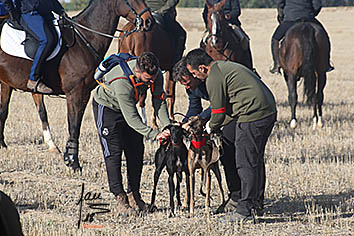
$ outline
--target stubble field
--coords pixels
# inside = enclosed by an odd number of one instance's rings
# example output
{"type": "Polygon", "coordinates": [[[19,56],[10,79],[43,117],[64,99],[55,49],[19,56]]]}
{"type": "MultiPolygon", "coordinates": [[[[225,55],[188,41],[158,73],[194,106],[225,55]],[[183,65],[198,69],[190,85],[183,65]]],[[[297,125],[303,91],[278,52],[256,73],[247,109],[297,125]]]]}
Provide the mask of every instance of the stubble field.
{"type": "MultiPolygon", "coordinates": [[[[0,189],[11,196],[19,210],[24,234],[29,235],[202,235],[351,235],[354,228],[354,167],[353,163],[354,99],[353,93],[354,85],[353,70],[354,8],[328,8],[321,11],[319,19],[327,29],[332,41],[332,60],[337,70],[328,73],[323,110],[324,128],[314,131],[311,128],[312,109],[301,105],[297,108],[299,125],[295,132],[288,127],[290,112],[287,100],[287,90],[283,77],[269,74],[268,69],[271,63],[270,46],[270,38],[277,24],[275,9],[243,9],[241,19],[244,28],[250,37],[255,67],[276,97],[278,110],[278,119],[268,143],[265,154],[267,175],[266,200],[267,204],[265,216],[257,218],[258,224],[240,225],[219,220],[222,215],[212,215],[208,220],[204,215],[204,198],[200,195],[196,195],[196,215],[190,218],[186,212],[177,211],[176,216],[169,219],[167,209],[169,205],[167,176],[165,171],[159,181],[156,205],[160,211],[140,217],[130,218],[121,218],[116,215],[114,196],[109,192],[103,158],[93,119],[92,108],[90,102],[83,118],[80,141],[80,159],[83,166],[82,175],[73,174],[71,170],[64,165],[62,155],[47,152],[47,148],[43,141],[40,121],[30,94],[14,91],[10,107],[10,113],[6,124],[5,135],[8,149],[0,149],[0,189]],[[90,225],[97,229],[84,228],[85,222],[81,222],[81,226],[78,230],[79,208],[78,203],[83,182],[86,192],[101,194],[101,201],[108,204],[109,213],[95,215],[90,225]]],[[[46,98],[50,125],[57,145],[63,151],[68,136],[65,100],[60,98],[46,98]]],[[[201,15],[202,9],[178,9],[178,19],[187,31],[187,51],[198,46],[203,30],[201,15]]],[[[149,203],[152,190],[154,166],[152,162],[157,145],[146,142],[141,192],[143,199],[149,203]]],[[[188,102],[183,88],[178,84],[176,111],[185,112],[188,102]]],[[[211,209],[215,209],[220,203],[217,186],[213,181],[211,209]]],[[[90,213],[95,212],[84,201],[82,209],[82,220],[90,213]]],[[[114,41],[109,53],[115,52],[118,44],[114,41]]],[[[302,91],[301,84],[298,91],[302,91]]]]}

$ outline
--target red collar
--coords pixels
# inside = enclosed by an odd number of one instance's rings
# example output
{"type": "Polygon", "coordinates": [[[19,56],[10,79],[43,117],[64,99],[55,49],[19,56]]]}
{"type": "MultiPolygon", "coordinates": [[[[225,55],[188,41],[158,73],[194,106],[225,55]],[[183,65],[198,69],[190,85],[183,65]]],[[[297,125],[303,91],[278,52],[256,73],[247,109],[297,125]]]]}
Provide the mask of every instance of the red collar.
{"type": "Polygon", "coordinates": [[[199,149],[204,146],[206,142],[206,138],[204,136],[201,141],[197,141],[191,140],[192,146],[197,149],[199,149]]]}

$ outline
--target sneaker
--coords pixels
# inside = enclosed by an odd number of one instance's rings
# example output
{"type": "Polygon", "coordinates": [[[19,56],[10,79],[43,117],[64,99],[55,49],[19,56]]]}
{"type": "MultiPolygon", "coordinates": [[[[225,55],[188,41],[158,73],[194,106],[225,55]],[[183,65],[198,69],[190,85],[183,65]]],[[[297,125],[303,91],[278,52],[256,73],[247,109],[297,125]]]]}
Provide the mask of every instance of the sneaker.
{"type": "Polygon", "coordinates": [[[147,205],[141,198],[140,194],[137,192],[131,192],[127,194],[129,206],[134,209],[137,210],[144,211],[148,210],[148,206],[147,205]]]}
{"type": "Polygon", "coordinates": [[[33,92],[36,93],[48,94],[52,94],[53,92],[53,90],[45,85],[41,80],[34,81],[32,80],[28,80],[27,84],[27,88],[33,92]]]}
{"type": "Polygon", "coordinates": [[[118,214],[125,217],[130,216],[137,215],[137,212],[129,205],[127,195],[124,193],[116,195],[117,205],[118,214]]]}

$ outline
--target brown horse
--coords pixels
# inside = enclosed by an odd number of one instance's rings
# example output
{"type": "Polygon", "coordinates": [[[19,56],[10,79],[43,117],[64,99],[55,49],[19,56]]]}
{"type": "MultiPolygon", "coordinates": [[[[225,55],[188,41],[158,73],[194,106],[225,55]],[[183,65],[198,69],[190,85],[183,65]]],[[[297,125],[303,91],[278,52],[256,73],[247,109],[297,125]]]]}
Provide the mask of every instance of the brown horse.
{"type": "Polygon", "coordinates": [[[247,67],[252,70],[253,68],[252,57],[250,49],[244,50],[241,46],[237,37],[225,19],[224,10],[225,0],[213,5],[206,0],[206,4],[208,8],[208,36],[206,45],[202,41],[200,44],[203,49],[215,60],[223,60],[236,62],[241,64],[247,67]]]}
{"type": "Polygon", "coordinates": [[[306,95],[308,103],[313,105],[314,116],[313,117],[313,129],[323,126],[322,121],[322,107],[324,96],[323,92],[326,82],[326,71],[328,67],[329,44],[329,40],[324,30],[317,24],[306,22],[297,23],[288,30],[281,45],[279,58],[281,67],[284,72],[284,76],[288,89],[288,98],[292,112],[290,126],[292,128],[296,128],[297,124],[296,118],[297,92],[297,81],[299,81],[300,77],[304,77],[304,95],[306,95]]]}
{"type": "MultiPolygon", "coordinates": [[[[138,56],[142,53],[148,51],[152,52],[156,55],[159,60],[160,68],[165,71],[165,79],[164,83],[165,85],[166,101],[168,109],[170,115],[172,120],[173,120],[175,97],[175,83],[172,78],[172,70],[175,60],[181,58],[176,58],[176,52],[174,44],[174,41],[168,33],[159,22],[154,24],[151,30],[149,31],[134,32],[126,37],[124,37],[124,32],[120,34],[121,38],[119,41],[119,51],[122,52],[127,53],[138,56]]],[[[131,31],[134,29],[134,25],[132,23],[128,23],[123,27],[123,31],[131,31]]],[[[146,94],[139,98],[139,105],[141,108],[145,107],[146,94]]],[[[157,127],[155,115],[152,113],[152,120],[153,126],[157,127]]]]}
{"type": "MultiPolygon", "coordinates": [[[[45,83],[53,89],[55,95],[65,95],[67,100],[67,112],[69,135],[64,156],[64,160],[67,166],[71,166],[74,170],[81,169],[78,157],[80,128],[84,112],[92,90],[98,85],[93,78],[94,71],[107,52],[113,36],[107,37],[114,34],[120,17],[122,16],[133,22],[139,22],[136,28],[148,30],[153,22],[151,14],[146,4],[141,0],[91,0],[86,8],[76,16],[71,19],[66,18],[64,23],[61,27],[64,43],[64,47],[60,55],[54,59],[47,62],[44,68],[43,75],[46,78],[45,83]]],[[[0,49],[0,70],[1,92],[0,115],[0,147],[6,147],[4,140],[4,127],[8,112],[8,106],[13,89],[19,89],[24,91],[28,91],[26,85],[31,65],[31,61],[17,57],[9,56],[0,49]]],[[[40,116],[42,121],[47,121],[46,113],[43,101],[43,96],[38,94],[32,94],[40,111],[40,116]]]]}

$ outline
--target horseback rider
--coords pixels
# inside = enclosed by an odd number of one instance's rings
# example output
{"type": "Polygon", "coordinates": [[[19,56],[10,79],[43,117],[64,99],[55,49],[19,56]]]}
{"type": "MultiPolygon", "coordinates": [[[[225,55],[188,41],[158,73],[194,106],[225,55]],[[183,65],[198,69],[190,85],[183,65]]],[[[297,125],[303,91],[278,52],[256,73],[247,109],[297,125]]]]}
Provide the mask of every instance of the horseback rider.
{"type": "Polygon", "coordinates": [[[30,72],[29,79],[27,83],[27,88],[34,92],[46,94],[50,94],[54,91],[43,83],[42,68],[45,61],[55,47],[55,42],[53,42],[53,34],[55,30],[52,22],[54,18],[52,11],[60,15],[66,14],[64,9],[61,5],[58,0],[13,0],[0,0],[3,2],[4,6],[9,12],[11,20],[19,23],[26,31],[28,33],[39,41],[39,46],[35,54],[30,72]]]}
{"type": "Polygon", "coordinates": [[[182,56],[185,48],[186,36],[186,32],[180,24],[176,21],[176,17],[177,13],[176,10],[176,6],[180,0],[145,0],[146,3],[150,8],[152,12],[161,16],[165,25],[167,32],[171,35],[174,40],[175,38],[176,53],[174,59],[174,65],[182,56]]]}
{"type": "MultiPolygon", "coordinates": [[[[321,23],[315,18],[319,13],[322,7],[321,0],[278,0],[277,11],[278,9],[278,14],[277,18],[279,23],[280,23],[276,29],[272,37],[271,45],[271,49],[273,60],[273,65],[269,71],[274,74],[280,72],[279,56],[279,43],[283,38],[290,27],[299,22],[305,21],[314,23],[320,26],[324,31],[329,39],[327,32],[321,23]]],[[[327,72],[334,70],[334,67],[330,65],[330,55],[328,57],[328,67],[327,72]]],[[[329,54],[331,53],[329,49],[329,54]]]]}
{"type": "MultiPolygon", "coordinates": [[[[239,19],[238,18],[241,14],[241,9],[239,0],[226,0],[224,7],[224,11],[225,19],[232,28],[240,43],[242,48],[246,51],[249,47],[249,37],[241,27],[241,23],[239,19]]],[[[206,29],[206,33],[208,30],[208,8],[206,4],[205,3],[204,9],[202,13],[202,15],[206,29]]],[[[223,0],[208,0],[208,2],[212,5],[222,1],[223,0]]],[[[203,36],[204,39],[206,39],[207,35],[207,32],[204,38],[203,36]]],[[[203,40],[204,43],[207,40],[203,40]]]]}

